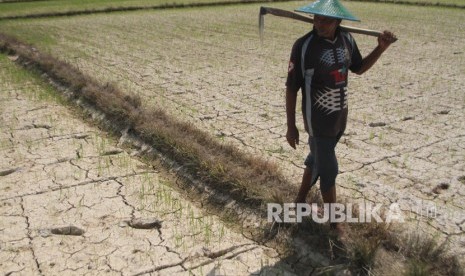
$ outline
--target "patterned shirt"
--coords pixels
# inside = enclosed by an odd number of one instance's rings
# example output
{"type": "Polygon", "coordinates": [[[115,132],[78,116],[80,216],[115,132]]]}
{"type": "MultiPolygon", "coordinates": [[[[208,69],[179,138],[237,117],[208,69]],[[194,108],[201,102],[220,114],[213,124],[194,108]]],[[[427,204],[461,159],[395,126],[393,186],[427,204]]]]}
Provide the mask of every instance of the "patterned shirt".
{"type": "Polygon", "coordinates": [[[342,134],[346,126],[348,110],[347,78],[349,70],[356,72],[361,68],[362,58],[354,39],[349,33],[342,31],[338,28],[335,37],[334,41],[319,36],[313,31],[298,39],[294,44],[291,54],[286,85],[289,88],[293,91],[302,90],[303,97],[302,108],[303,113],[306,117],[310,136],[336,137],[342,134]]]}

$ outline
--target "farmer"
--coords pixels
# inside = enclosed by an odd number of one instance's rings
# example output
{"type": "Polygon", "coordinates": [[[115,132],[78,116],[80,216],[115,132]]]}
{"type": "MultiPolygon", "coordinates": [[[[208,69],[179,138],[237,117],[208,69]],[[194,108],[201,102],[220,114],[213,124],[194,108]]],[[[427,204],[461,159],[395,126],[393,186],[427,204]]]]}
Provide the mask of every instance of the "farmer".
{"type": "MultiPolygon", "coordinates": [[[[335,153],[335,147],[345,130],[348,112],[347,89],[347,82],[348,70],[360,75],[370,69],[382,54],[396,38],[390,31],[384,31],[378,38],[378,46],[367,56],[362,58],[356,43],[350,33],[342,31],[339,26],[342,19],[360,21],[336,0],[320,0],[301,8],[296,11],[314,14],[313,30],[296,41],[293,46],[289,63],[286,87],[287,141],[294,150],[299,142],[299,134],[295,121],[296,99],[298,90],[302,89],[302,110],[305,129],[309,134],[309,140],[310,152],[305,161],[305,168],[300,189],[295,200],[296,203],[304,203],[310,189],[320,177],[320,189],[324,203],[336,203],[336,191],[335,182],[338,171],[338,165],[335,153]]],[[[331,227],[340,235],[344,234],[341,226],[335,223],[331,223],[331,227]]]]}

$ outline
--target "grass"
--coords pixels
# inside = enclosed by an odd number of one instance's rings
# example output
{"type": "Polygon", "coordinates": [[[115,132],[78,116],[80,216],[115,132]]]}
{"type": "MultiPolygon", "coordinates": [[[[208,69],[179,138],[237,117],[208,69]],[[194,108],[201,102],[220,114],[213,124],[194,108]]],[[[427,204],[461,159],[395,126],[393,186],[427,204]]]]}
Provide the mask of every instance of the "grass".
{"type": "Polygon", "coordinates": [[[408,268],[408,273],[407,271],[406,275],[413,276],[421,276],[432,275],[430,274],[431,268],[431,264],[421,261],[413,260],[415,261],[411,261],[408,268]]]}
{"type": "Polygon", "coordinates": [[[151,8],[160,8],[174,6],[182,7],[183,5],[204,4],[219,2],[227,3],[242,2],[248,2],[248,0],[162,0],[49,0],[45,1],[18,1],[0,2],[0,19],[34,17],[61,15],[69,15],[98,12],[117,11],[133,10],[151,8]]]}
{"type": "Polygon", "coordinates": [[[465,2],[462,0],[345,0],[347,1],[351,1],[370,2],[389,3],[404,4],[411,4],[421,6],[433,5],[436,6],[442,6],[459,7],[464,8],[465,6],[465,2]]]}
{"type": "MultiPolygon", "coordinates": [[[[32,86],[28,93],[24,96],[30,98],[28,99],[50,101],[54,103],[61,104],[67,104],[63,99],[57,92],[54,88],[49,85],[44,84],[39,77],[35,74],[25,70],[15,67],[8,66],[8,73],[7,77],[11,82],[16,83],[32,83],[39,86],[32,86]]],[[[6,56],[2,53],[0,63],[3,66],[10,62],[6,56]]]]}
{"type": "Polygon", "coordinates": [[[405,256],[409,257],[408,269],[405,275],[463,275],[464,271],[460,266],[455,257],[447,253],[447,249],[446,242],[439,243],[436,237],[427,237],[419,235],[416,233],[405,238],[403,245],[402,252],[405,256]]]}

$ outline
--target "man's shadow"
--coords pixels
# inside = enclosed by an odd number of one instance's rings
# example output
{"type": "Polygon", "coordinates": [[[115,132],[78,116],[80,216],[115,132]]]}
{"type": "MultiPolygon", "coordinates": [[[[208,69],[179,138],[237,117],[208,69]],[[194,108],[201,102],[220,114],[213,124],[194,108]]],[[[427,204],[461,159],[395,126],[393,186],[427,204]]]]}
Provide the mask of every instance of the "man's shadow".
{"type": "Polygon", "coordinates": [[[340,241],[336,235],[331,232],[329,225],[316,223],[316,222],[304,218],[301,223],[271,223],[270,228],[264,230],[264,238],[265,244],[270,243],[286,243],[282,246],[285,250],[281,255],[281,259],[273,265],[265,266],[250,275],[345,275],[348,271],[350,265],[350,261],[347,257],[347,250],[344,242],[340,241]]]}

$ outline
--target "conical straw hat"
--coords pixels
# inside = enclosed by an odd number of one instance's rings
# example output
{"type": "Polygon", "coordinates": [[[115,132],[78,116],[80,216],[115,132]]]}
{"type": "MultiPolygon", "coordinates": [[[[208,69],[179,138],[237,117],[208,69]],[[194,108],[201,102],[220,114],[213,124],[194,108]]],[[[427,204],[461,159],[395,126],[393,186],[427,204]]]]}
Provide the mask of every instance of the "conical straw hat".
{"type": "Polygon", "coordinates": [[[299,8],[295,10],[299,12],[314,14],[329,17],[354,21],[361,21],[353,15],[337,0],[318,0],[308,5],[299,8]]]}

